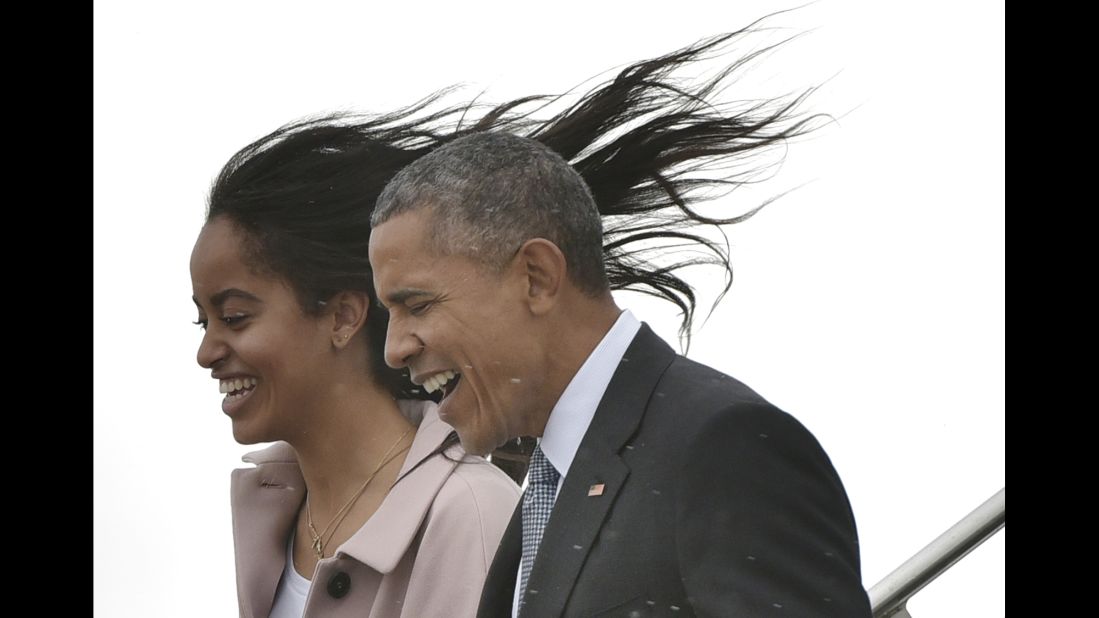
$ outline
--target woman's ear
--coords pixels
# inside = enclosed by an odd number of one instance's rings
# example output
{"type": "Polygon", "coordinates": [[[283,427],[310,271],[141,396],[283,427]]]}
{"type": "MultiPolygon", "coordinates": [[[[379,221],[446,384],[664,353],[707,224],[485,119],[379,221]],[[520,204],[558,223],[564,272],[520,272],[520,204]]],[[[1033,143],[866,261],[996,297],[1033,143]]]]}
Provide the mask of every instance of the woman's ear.
{"type": "Polygon", "coordinates": [[[338,349],[344,348],[353,337],[362,330],[367,318],[370,304],[370,297],[366,292],[358,291],[343,291],[336,294],[328,300],[326,304],[332,320],[332,343],[338,349]]]}

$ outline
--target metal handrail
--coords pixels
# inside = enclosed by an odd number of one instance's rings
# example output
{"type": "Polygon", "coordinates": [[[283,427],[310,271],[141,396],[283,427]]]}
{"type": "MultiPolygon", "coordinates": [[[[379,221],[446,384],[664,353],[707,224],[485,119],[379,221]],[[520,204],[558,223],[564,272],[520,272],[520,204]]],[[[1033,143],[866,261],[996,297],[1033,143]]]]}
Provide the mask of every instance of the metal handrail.
{"type": "Polygon", "coordinates": [[[911,597],[986,540],[1005,526],[1005,487],[983,503],[868,590],[873,616],[877,618],[908,616],[905,605],[911,597]]]}

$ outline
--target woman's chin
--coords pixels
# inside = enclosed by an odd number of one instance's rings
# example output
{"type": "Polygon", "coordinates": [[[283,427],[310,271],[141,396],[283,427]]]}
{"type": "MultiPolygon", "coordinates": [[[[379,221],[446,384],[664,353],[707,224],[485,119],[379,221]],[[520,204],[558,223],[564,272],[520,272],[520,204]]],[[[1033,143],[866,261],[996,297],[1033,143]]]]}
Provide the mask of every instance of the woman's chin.
{"type": "Polygon", "coordinates": [[[245,445],[251,445],[263,443],[273,442],[277,440],[268,436],[266,432],[259,431],[253,426],[241,419],[232,419],[232,431],[234,439],[238,444],[245,445]]]}

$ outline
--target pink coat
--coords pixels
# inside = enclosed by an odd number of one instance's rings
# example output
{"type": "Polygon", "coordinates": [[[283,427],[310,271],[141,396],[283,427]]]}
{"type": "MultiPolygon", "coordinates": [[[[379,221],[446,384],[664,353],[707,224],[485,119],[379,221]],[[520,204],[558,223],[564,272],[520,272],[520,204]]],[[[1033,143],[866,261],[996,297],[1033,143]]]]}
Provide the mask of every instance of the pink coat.
{"type": "MultiPolygon", "coordinates": [[[[304,617],[392,617],[475,616],[487,571],[520,495],[519,488],[499,469],[482,458],[469,456],[457,445],[446,452],[451,459],[465,458],[461,464],[436,454],[394,487],[375,513],[333,556],[318,562],[306,604],[304,617]]],[[[288,444],[280,442],[242,458],[256,467],[233,470],[231,492],[239,610],[241,618],[268,618],[285,563],[287,541],[297,512],[306,494],[295,452],[288,444]]],[[[402,410],[412,418],[423,417],[400,474],[408,470],[438,446],[453,428],[439,420],[433,402],[401,402],[402,410]]]]}

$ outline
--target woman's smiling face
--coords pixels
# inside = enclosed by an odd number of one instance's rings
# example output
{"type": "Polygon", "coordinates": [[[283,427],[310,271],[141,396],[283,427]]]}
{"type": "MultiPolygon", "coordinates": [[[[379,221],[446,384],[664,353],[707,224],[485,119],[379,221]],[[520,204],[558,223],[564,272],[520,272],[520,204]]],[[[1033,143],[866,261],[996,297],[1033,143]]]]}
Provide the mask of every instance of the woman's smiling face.
{"type": "Polygon", "coordinates": [[[294,292],[284,280],[274,275],[260,274],[245,257],[246,237],[229,219],[218,217],[204,225],[193,249],[190,264],[194,300],[205,332],[197,354],[198,364],[210,370],[225,397],[221,408],[232,420],[234,437],[239,443],[248,444],[286,439],[307,426],[311,401],[322,384],[326,360],[331,358],[332,333],[324,319],[306,314],[294,292]]]}

